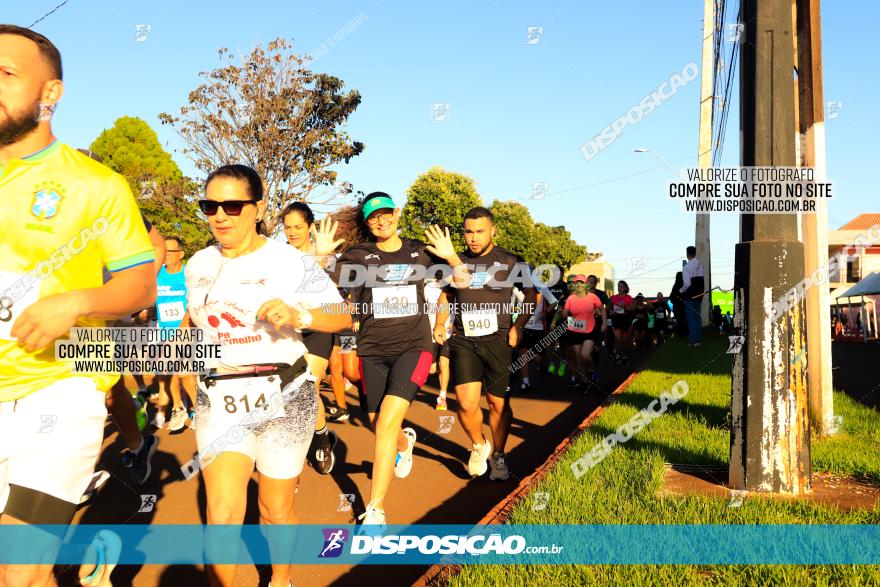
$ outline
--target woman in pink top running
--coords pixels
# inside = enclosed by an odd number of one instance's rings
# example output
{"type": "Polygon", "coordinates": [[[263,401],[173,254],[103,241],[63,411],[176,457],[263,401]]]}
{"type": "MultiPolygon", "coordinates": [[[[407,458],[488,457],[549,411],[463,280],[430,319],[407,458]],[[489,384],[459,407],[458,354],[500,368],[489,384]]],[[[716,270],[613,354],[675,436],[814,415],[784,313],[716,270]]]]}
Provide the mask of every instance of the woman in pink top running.
{"type": "Polygon", "coordinates": [[[629,286],[624,280],[618,281],[618,294],[611,296],[612,316],[612,325],[614,332],[615,343],[612,355],[616,364],[620,365],[624,365],[628,364],[628,359],[626,355],[626,343],[629,339],[628,334],[632,319],[632,313],[634,304],[634,300],[629,294],[629,286]]]}
{"type": "Polygon", "coordinates": [[[594,345],[600,342],[606,330],[606,310],[600,299],[587,289],[587,278],[583,275],[576,275],[573,280],[575,290],[566,300],[560,318],[568,322],[567,332],[563,336],[565,345],[569,346],[575,358],[576,369],[571,373],[571,386],[585,393],[592,387],[598,389],[592,356],[594,345]],[[595,318],[597,313],[601,315],[601,322],[597,322],[595,318]],[[576,382],[579,374],[581,382],[576,382]]]}

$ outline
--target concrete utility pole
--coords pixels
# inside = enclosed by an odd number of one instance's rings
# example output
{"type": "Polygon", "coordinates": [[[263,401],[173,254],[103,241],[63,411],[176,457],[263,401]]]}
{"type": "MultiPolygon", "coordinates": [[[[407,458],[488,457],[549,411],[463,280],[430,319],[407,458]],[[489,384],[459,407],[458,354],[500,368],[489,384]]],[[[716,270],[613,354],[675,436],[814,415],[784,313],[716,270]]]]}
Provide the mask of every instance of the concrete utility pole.
{"type": "MultiPolygon", "coordinates": [[[[712,114],[714,103],[714,98],[712,89],[714,74],[715,0],[704,0],[704,13],[702,55],[701,88],[699,127],[698,167],[707,168],[712,166],[712,114]]],[[[695,244],[697,256],[702,263],[704,270],[705,291],[711,291],[712,286],[711,275],[710,220],[709,213],[697,213],[695,224],[695,244]]],[[[709,326],[711,307],[711,292],[702,297],[701,315],[703,326],[709,326]]]]}
{"type": "MultiPolygon", "coordinates": [[[[796,0],[796,60],[798,73],[797,86],[799,121],[798,138],[801,145],[801,165],[814,168],[816,182],[826,182],[826,172],[821,37],[820,0],[796,0]]],[[[825,284],[808,289],[806,304],[806,321],[809,403],[812,420],[822,435],[826,435],[833,422],[833,415],[830,291],[825,284]]],[[[816,198],[816,214],[802,214],[801,222],[805,259],[805,275],[811,275],[818,268],[826,264],[829,256],[827,201],[823,198],[816,198]]]]}
{"type": "MultiPolygon", "coordinates": [[[[794,303],[777,319],[768,308],[804,277],[804,247],[798,239],[797,215],[769,214],[742,214],[740,241],[735,250],[735,331],[746,338],[742,351],[735,355],[732,383],[732,420],[729,483],[733,489],[801,495],[811,491],[810,426],[806,383],[805,338],[805,300],[794,303]]],[[[745,38],[741,48],[740,106],[741,110],[742,166],[793,166],[795,162],[794,42],[792,20],[792,0],[742,0],[742,12],[745,38]]]]}

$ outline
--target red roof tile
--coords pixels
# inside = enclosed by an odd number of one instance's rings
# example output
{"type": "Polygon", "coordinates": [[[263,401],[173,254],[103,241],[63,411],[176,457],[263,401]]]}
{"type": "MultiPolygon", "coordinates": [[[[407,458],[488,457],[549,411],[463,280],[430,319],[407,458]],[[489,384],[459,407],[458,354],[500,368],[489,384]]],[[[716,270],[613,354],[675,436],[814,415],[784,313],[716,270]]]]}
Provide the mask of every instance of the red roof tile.
{"type": "Polygon", "coordinates": [[[880,214],[876,213],[866,213],[858,216],[842,226],[841,226],[839,230],[865,230],[875,225],[880,224],[880,214]]]}

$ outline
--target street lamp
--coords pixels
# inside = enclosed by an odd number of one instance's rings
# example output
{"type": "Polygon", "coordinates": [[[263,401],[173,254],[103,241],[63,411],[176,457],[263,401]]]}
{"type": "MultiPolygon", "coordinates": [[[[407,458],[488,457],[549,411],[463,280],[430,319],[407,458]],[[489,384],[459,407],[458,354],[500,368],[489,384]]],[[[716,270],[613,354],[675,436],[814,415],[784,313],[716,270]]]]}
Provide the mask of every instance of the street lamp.
{"type": "Polygon", "coordinates": [[[649,153],[654,157],[662,164],[670,170],[677,176],[681,179],[681,175],[666,161],[653,151],[647,148],[643,147],[639,147],[634,150],[634,152],[639,153],[649,153]]]}

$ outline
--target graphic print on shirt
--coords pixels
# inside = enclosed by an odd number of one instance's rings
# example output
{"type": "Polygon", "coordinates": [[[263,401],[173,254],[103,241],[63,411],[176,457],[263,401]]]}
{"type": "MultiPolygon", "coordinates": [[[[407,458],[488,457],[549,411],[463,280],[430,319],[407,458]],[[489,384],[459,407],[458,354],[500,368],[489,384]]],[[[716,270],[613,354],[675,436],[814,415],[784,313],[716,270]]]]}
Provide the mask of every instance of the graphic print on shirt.
{"type": "Polygon", "coordinates": [[[330,304],[341,299],[335,287],[328,287],[327,291],[314,294],[297,292],[296,288],[304,273],[301,254],[286,245],[269,241],[261,248],[243,257],[223,258],[217,248],[208,248],[196,253],[187,265],[187,274],[189,309],[193,325],[204,329],[207,337],[214,344],[221,345],[221,364],[227,366],[278,363],[292,364],[305,350],[301,337],[291,331],[281,335],[267,320],[257,320],[257,312],[268,300],[279,299],[290,306],[311,304],[312,298],[326,299],[330,304]],[[290,271],[281,272],[275,271],[279,265],[290,267],[290,271]]]}
{"type": "Polygon", "coordinates": [[[424,272],[416,271],[419,266],[426,269],[439,262],[426,251],[426,246],[423,242],[402,238],[402,247],[396,251],[381,251],[373,241],[357,244],[343,253],[333,269],[328,268],[334,282],[340,283],[340,276],[349,272],[352,266],[358,266],[364,270],[366,281],[349,287],[350,299],[356,310],[356,319],[361,323],[358,335],[358,351],[361,356],[395,356],[412,349],[430,350],[432,346],[432,337],[428,318],[423,309],[425,305],[424,288],[424,272]]]}
{"type": "MultiPolygon", "coordinates": [[[[533,288],[529,270],[523,259],[495,245],[489,252],[476,257],[468,250],[458,255],[467,266],[471,279],[469,287],[459,289],[450,284],[445,289],[449,300],[457,302],[459,311],[454,320],[454,332],[470,338],[506,335],[512,326],[515,305],[511,301],[515,285],[521,289],[533,288]]],[[[531,307],[530,314],[535,310],[531,307]]]]}

